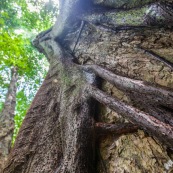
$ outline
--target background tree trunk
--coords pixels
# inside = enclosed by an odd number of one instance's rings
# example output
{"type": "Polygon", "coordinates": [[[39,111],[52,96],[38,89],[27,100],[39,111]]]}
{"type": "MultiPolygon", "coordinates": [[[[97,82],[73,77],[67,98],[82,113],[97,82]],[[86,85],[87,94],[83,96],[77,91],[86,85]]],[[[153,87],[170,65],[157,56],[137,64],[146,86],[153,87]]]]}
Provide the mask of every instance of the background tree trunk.
{"type": "MultiPolygon", "coordinates": [[[[58,22],[49,30],[38,35],[34,43],[38,49],[46,54],[50,64],[50,69],[44,82],[37,94],[27,114],[7,163],[4,173],[61,173],[65,172],[78,173],[93,173],[97,172],[122,173],[127,172],[134,173],[157,172],[171,172],[173,164],[171,152],[156,137],[157,131],[150,133],[148,126],[140,125],[140,121],[127,120],[118,113],[114,112],[92,99],[93,95],[89,92],[90,86],[99,88],[129,105],[137,108],[138,112],[142,111],[152,115],[153,114],[160,120],[172,129],[172,102],[171,97],[173,86],[172,58],[173,36],[172,29],[163,27],[167,23],[173,19],[165,15],[162,16],[164,20],[160,20],[158,13],[161,14],[165,4],[160,4],[142,7],[140,6],[156,1],[147,1],[143,4],[133,3],[129,6],[125,3],[119,6],[113,1],[109,1],[105,4],[101,1],[96,1],[97,4],[101,4],[107,6],[122,8],[121,14],[114,10],[108,12],[97,14],[93,13],[91,14],[77,15],[85,21],[81,23],[75,18],[67,16],[70,12],[66,8],[64,13],[60,17],[65,16],[64,21],[61,17],[61,22],[58,27],[58,22]],[[160,93],[150,94],[142,93],[132,89],[121,89],[121,87],[115,87],[103,78],[99,80],[97,76],[87,68],[91,64],[96,64],[113,72],[121,76],[140,80],[156,88],[170,89],[167,97],[159,99],[160,93]],[[123,123],[128,121],[136,122],[140,130],[132,134],[120,136],[120,133],[113,134],[109,129],[112,125],[102,125],[105,123],[123,123]],[[99,127],[102,131],[105,126],[111,134],[104,133],[98,135],[99,127]],[[140,7],[139,9],[134,9],[135,15],[129,17],[129,10],[134,7],[140,7]],[[157,23],[160,26],[150,27],[157,23]],[[147,13],[155,9],[154,13],[147,13]],[[95,122],[103,122],[97,123],[95,127],[95,122]],[[170,121],[165,117],[169,117],[170,121]]],[[[71,1],[67,6],[72,12],[78,5],[79,1],[71,1]],[[74,8],[70,8],[73,3],[74,2],[74,8]]],[[[105,103],[107,99],[102,98],[100,102],[105,103]]],[[[172,137],[168,144],[171,149],[172,137]]],[[[130,126],[129,132],[135,131],[130,126]]],[[[126,116],[128,119],[128,113],[126,110],[126,116]]],[[[111,9],[104,8],[106,11],[111,9]]],[[[162,138],[165,134],[161,134],[162,138]]]]}
{"type": "Polygon", "coordinates": [[[1,172],[3,167],[11,148],[11,145],[14,128],[14,119],[16,100],[17,81],[18,76],[17,69],[16,67],[13,67],[11,71],[11,79],[6,97],[5,101],[4,106],[0,114],[0,172],[1,172]]]}

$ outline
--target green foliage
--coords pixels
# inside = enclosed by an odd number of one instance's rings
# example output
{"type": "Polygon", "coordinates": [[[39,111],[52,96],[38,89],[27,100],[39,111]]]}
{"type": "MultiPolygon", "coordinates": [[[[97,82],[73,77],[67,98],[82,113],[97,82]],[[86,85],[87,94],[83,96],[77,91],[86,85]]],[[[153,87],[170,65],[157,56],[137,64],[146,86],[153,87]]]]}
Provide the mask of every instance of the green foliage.
{"type": "Polygon", "coordinates": [[[4,104],[3,102],[0,102],[0,111],[2,111],[4,104]]]}
{"type": "Polygon", "coordinates": [[[26,109],[29,105],[27,98],[24,93],[24,90],[22,90],[18,92],[16,98],[17,99],[16,114],[14,119],[15,121],[15,129],[13,139],[13,143],[15,139],[21,124],[23,120],[27,110],[26,109]]]}
{"type": "Polygon", "coordinates": [[[27,49],[27,46],[30,44],[28,39],[22,38],[22,36],[20,35],[16,36],[13,32],[11,35],[6,32],[1,32],[0,35],[0,45],[1,49],[0,56],[0,64],[3,64],[7,66],[8,67],[14,66],[18,67],[18,69],[25,71],[25,70],[28,71],[28,66],[30,62],[29,60],[30,56],[27,54],[30,53],[27,49]]]}
{"type": "Polygon", "coordinates": [[[17,14],[18,14],[18,10],[17,5],[16,7],[13,3],[15,2],[12,0],[1,0],[0,3],[0,28],[8,29],[13,28],[14,28],[18,25],[21,25],[17,22],[19,22],[17,14]]]}
{"type": "Polygon", "coordinates": [[[11,69],[13,66],[17,67],[19,76],[17,87],[17,95],[16,97],[17,101],[16,105],[15,126],[15,130],[13,140],[14,141],[22,121],[31,102],[35,94],[42,82],[47,70],[48,64],[44,56],[38,53],[33,47],[31,43],[32,40],[38,32],[49,28],[53,23],[58,13],[57,3],[56,5],[52,0],[48,0],[48,2],[41,0],[0,0],[0,73],[0,112],[3,107],[3,103],[5,99],[5,95],[7,92],[10,81],[10,77],[11,69]]]}
{"type": "Polygon", "coordinates": [[[29,108],[30,102],[26,95],[25,94],[24,89],[23,89],[17,93],[16,100],[17,98],[16,113],[14,118],[15,124],[15,128],[14,132],[13,139],[12,143],[14,143],[15,140],[20,127],[24,118],[28,108],[29,108]]]}
{"type": "Polygon", "coordinates": [[[34,29],[35,30],[40,31],[46,29],[51,26],[58,13],[58,6],[56,2],[55,4],[55,1],[50,0],[46,2],[42,0],[1,0],[0,3],[0,28],[4,27],[6,29],[11,29],[13,30],[18,28],[22,28],[26,29],[26,28],[30,31],[34,29]]]}
{"type": "Polygon", "coordinates": [[[39,1],[33,0],[28,0],[28,2],[25,1],[25,3],[20,3],[22,11],[24,12],[22,14],[23,18],[23,25],[28,27],[29,25],[29,29],[35,29],[39,31],[42,30],[48,29],[53,23],[56,17],[57,17],[58,11],[57,5],[54,1],[50,0],[47,2],[46,3],[42,0],[37,0],[39,1]]]}

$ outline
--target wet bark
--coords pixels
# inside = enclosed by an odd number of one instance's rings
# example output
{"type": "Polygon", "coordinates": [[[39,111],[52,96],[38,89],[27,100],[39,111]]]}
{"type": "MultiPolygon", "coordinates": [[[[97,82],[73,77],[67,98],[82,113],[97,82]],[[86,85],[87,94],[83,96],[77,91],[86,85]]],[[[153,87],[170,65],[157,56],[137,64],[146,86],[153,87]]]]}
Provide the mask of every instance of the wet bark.
{"type": "Polygon", "coordinates": [[[11,78],[8,90],[5,101],[4,106],[0,114],[0,172],[2,171],[3,167],[11,148],[12,137],[14,129],[14,119],[16,100],[17,81],[18,75],[17,70],[14,66],[11,71],[11,78]]]}
{"type": "Polygon", "coordinates": [[[36,96],[27,114],[5,168],[3,173],[50,173],[61,173],[69,172],[73,173],[118,172],[153,172],[169,170],[168,166],[163,165],[171,162],[166,149],[172,149],[173,141],[173,113],[172,109],[173,103],[172,85],[173,81],[173,75],[170,62],[163,59],[163,53],[166,60],[169,55],[172,48],[172,16],[173,6],[172,1],[135,1],[123,1],[116,3],[118,1],[89,1],[88,3],[78,0],[60,1],[61,7],[60,14],[56,23],[52,28],[39,34],[33,43],[38,50],[46,55],[50,64],[50,68],[47,76],[36,96]],[[106,116],[109,116],[109,111],[112,117],[116,115],[116,120],[112,121],[106,120],[106,116]],[[156,80],[162,71],[164,74],[160,80],[156,80]],[[144,147],[135,154],[135,149],[141,146],[144,147]],[[146,141],[151,144],[142,146],[146,141]],[[127,136],[128,132],[136,132],[127,136]],[[161,156],[165,160],[158,161],[161,156]],[[151,162],[140,159],[143,157],[151,162]],[[97,153],[99,146],[101,154],[97,153]],[[108,112],[104,115],[101,110],[108,112]],[[154,162],[153,157],[158,160],[154,162]],[[159,53],[159,49],[164,51],[159,53]],[[138,146],[134,148],[133,144],[138,146]],[[102,147],[106,145],[110,147],[102,147]]]}

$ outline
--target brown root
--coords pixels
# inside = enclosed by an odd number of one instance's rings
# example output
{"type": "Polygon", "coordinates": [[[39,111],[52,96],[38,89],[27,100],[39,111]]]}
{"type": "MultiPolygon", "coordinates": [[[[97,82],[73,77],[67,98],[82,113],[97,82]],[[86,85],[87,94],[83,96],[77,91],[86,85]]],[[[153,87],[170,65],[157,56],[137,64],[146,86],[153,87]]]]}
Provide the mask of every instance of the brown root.
{"type": "Polygon", "coordinates": [[[126,134],[130,133],[135,132],[138,130],[138,127],[135,125],[131,123],[121,123],[111,124],[98,122],[98,123],[95,124],[95,130],[97,135],[100,136],[109,134],[118,135],[126,134]]]}
{"type": "Polygon", "coordinates": [[[120,114],[137,125],[150,134],[157,137],[159,139],[171,148],[172,148],[173,140],[173,127],[169,125],[164,123],[150,115],[122,102],[115,98],[114,98],[98,89],[90,85],[88,88],[88,93],[94,98],[101,103],[120,114]]]}

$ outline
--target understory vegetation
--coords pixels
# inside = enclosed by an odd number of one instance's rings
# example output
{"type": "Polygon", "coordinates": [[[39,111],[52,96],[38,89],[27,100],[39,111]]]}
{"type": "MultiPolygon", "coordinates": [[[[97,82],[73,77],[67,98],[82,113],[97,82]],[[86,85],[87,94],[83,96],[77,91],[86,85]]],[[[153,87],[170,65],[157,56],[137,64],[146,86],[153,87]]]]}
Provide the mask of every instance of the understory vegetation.
{"type": "Polygon", "coordinates": [[[0,112],[3,108],[3,107],[10,82],[11,78],[11,69],[15,67],[17,68],[18,77],[17,82],[16,103],[14,120],[15,122],[15,126],[13,138],[13,144],[15,139],[22,122],[31,102],[36,92],[40,86],[47,72],[49,66],[47,61],[44,55],[39,53],[32,45],[32,41],[37,33],[48,28],[51,24],[52,25],[56,18],[58,13],[58,9],[57,2],[52,1],[34,0],[2,0],[0,3],[0,94],[0,112]]]}

